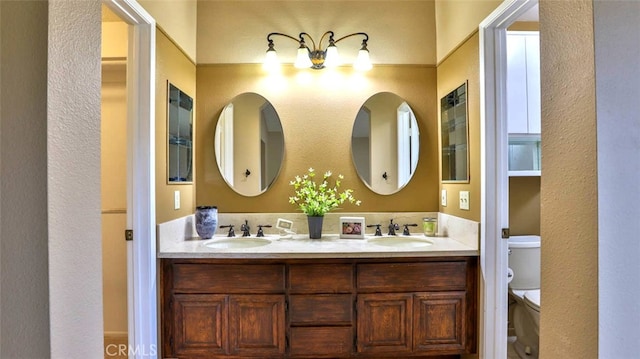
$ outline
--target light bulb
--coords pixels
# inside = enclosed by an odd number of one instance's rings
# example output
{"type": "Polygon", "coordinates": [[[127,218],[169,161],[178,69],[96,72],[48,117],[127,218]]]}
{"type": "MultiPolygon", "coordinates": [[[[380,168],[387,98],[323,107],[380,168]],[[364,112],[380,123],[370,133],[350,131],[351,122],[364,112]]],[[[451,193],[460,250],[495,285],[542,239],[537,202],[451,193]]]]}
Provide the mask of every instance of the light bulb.
{"type": "Polygon", "coordinates": [[[297,68],[308,68],[312,66],[312,63],[310,58],[309,57],[309,53],[306,47],[301,46],[298,50],[296,61],[295,60],[294,66],[297,68]]]}
{"type": "Polygon", "coordinates": [[[329,45],[327,48],[325,56],[324,65],[325,67],[330,68],[334,68],[340,65],[340,62],[338,50],[336,46],[334,45],[329,45]]]}
{"type": "Polygon", "coordinates": [[[363,47],[363,48],[359,50],[356,60],[354,63],[354,68],[359,71],[367,71],[371,69],[372,65],[370,61],[369,52],[366,48],[367,47],[363,47]]]}
{"type": "Polygon", "coordinates": [[[280,68],[280,64],[276,51],[272,49],[271,49],[267,51],[266,52],[265,59],[263,64],[263,68],[268,71],[276,71],[280,68]]]}

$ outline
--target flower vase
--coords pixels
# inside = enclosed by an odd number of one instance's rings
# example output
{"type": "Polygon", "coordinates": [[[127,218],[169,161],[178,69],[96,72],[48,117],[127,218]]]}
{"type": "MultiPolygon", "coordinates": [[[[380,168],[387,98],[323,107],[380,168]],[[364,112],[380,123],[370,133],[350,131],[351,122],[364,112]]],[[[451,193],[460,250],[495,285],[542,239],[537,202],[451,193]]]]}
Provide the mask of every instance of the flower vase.
{"type": "Polygon", "coordinates": [[[320,239],[322,236],[322,234],[323,216],[308,216],[309,237],[312,239],[320,239]]]}
{"type": "Polygon", "coordinates": [[[218,224],[218,214],[216,206],[197,206],[195,214],[195,221],[196,231],[202,239],[208,239],[212,238],[217,228],[218,224]]]}

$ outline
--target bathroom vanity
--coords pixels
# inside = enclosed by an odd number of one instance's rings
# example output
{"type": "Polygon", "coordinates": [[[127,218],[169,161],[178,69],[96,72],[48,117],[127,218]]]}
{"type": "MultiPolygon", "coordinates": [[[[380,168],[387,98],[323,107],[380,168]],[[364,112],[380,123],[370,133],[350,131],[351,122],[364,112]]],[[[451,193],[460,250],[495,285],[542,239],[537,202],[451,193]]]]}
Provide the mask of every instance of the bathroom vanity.
{"type": "Polygon", "coordinates": [[[174,248],[164,246],[159,254],[161,258],[162,358],[355,358],[430,357],[455,358],[462,354],[477,352],[477,335],[478,265],[477,250],[449,238],[433,238],[430,245],[412,247],[374,245],[366,240],[346,240],[332,237],[313,241],[307,240],[276,240],[271,244],[253,248],[210,249],[204,241],[187,241],[174,244],[174,248]]]}

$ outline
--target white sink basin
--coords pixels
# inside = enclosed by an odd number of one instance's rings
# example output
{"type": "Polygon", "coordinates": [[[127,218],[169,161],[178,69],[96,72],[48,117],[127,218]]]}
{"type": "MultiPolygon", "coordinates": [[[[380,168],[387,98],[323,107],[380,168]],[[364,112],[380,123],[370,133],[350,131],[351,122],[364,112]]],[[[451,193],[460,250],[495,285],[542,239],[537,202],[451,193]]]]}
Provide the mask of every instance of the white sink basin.
{"type": "Polygon", "coordinates": [[[213,239],[202,244],[208,248],[223,249],[230,249],[251,248],[264,246],[270,244],[272,241],[264,237],[223,237],[225,238],[213,239]]]}
{"type": "Polygon", "coordinates": [[[429,246],[433,244],[433,242],[425,238],[416,237],[408,236],[384,236],[380,237],[369,237],[368,242],[375,245],[391,247],[402,248],[415,248],[429,246]]]}

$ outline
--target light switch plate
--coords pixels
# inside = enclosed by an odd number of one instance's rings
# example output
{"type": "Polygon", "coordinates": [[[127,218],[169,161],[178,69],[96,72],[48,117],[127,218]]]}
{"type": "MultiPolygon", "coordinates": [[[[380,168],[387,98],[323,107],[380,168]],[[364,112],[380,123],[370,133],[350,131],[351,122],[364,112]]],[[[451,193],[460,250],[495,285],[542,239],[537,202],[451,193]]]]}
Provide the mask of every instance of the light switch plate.
{"type": "Polygon", "coordinates": [[[180,209],[180,201],[181,203],[180,196],[180,191],[178,190],[177,189],[174,193],[174,209],[176,210],[180,209]]]}
{"type": "Polygon", "coordinates": [[[459,208],[463,210],[469,210],[469,191],[460,191],[459,194],[459,208]]]}
{"type": "Polygon", "coordinates": [[[441,205],[445,207],[447,206],[447,191],[446,189],[442,189],[441,192],[441,205]]]}

